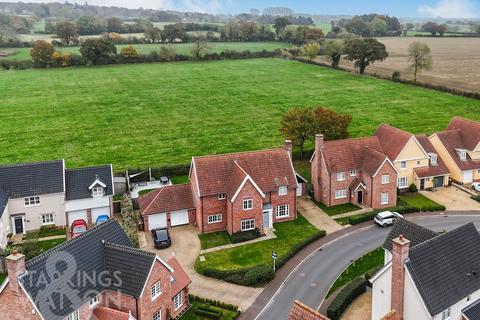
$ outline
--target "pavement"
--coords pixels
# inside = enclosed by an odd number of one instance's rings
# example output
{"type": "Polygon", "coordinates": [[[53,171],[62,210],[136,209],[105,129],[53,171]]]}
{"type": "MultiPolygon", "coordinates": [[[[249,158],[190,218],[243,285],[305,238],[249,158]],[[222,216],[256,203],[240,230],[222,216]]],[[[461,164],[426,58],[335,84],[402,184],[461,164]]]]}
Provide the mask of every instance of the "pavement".
{"type": "Polygon", "coordinates": [[[200,241],[198,237],[198,233],[194,226],[190,225],[174,227],[170,230],[170,234],[172,241],[172,247],[160,250],[154,248],[153,240],[149,232],[139,232],[139,240],[141,248],[154,253],[166,260],[173,256],[177,259],[190,277],[192,281],[189,292],[195,295],[236,305],[245,310],[250,306],[261,292],[264,288],[253,288],[240,286],[200,275],[194,270],[194,266],[196,259],[199,255],[201,248],[200,241]]]}
{"type": "Polygon", "coordinates": [[[447,211],[463,211],[467,210],[469,211],[480,210],[480,203],[470,198],[470,194],[467,193],[457,188],[453,187],[446,188],[442,188],[435,191],[420,191],[421,194],[440,204],[445,206],[447,211]]]}
{"type": "Polygon", "coordinates": [[[316,227],[321,230],[325,230],[329,234],[343,229],[343,227],[321,210],[314,202],[309,199],[305,197],[300,197],[302,198],[297,198],[297,209],[310,223],[316,227]]]}
{"type": "MultiPolygon", "coordinates": [[[[250,307],[239,318],[243,320],[259,319],[263,320],[280,319],[286,319],[294,300],[299,300],[318,311],[331,285],[346,267],[353,261],[364,254],[378,247],[382,244],[391,228],[381,228],[376,226],[371,221],[340,230],[325,237],[313,243],[296,255],[282,268],[278,272],[274,280],[270,282],[264,290],[250,307]]],[[[451,230],[473,221],[478,228],[480,224],[480,214],[473,212],[464,212],[460,213],[448,212],[446,214],[432,213],[421,213],[408,215],[406,218],[426,227],[438,231],[451,230]]]]}
{"type": "Polygon", "coordinates": [[[347,309],[340,319],[341,320],[371,320],[372,312],[372,296],[371,292],[366,292],[353,301],[353,302],[347,309]]]}

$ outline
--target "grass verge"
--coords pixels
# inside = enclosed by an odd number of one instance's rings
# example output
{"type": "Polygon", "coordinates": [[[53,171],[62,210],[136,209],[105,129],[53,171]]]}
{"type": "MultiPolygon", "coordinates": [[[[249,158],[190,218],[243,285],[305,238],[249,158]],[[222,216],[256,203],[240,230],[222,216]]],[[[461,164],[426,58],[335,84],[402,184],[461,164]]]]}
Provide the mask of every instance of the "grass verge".
{"type": "Polygon", "coordinates": [[[398,204],[403,204],[417,208],[419,208],[419,211],[423,211],[422,208],[428,208],[432,207],[441,206],[438,203],[426,197],[419,193],[405,193],[407,194],[402,194],[398,196],[398,204]]]}
{"type": "Polygon", "coordinates": [[[64,235],[66,235],[66,229],[64,228],[60,229],[54,228],[48,228],[38,231],[34,232],[30,232],[24,235],[23,238],[25,240],[35,239],[53,236],[64,235]]]}
{"type": "Polygon", "coordinates": [[[222,231],[220,232],[216,232],[205,234],[199,234],[199,236],[201,244],[201,249],[203,250],[211,248],[229,244],[231,243],[231,240],[229,235],[226,231],[222,231]]]}
{"type": "Polygon", "coordinates": [[[351,203],[349,203],[328,207],[326,206],[322,203],[315,201],[314,201],[320,209],[330,216],[333,216],[358,210],[362,209],[361,208],[351,203]]]}

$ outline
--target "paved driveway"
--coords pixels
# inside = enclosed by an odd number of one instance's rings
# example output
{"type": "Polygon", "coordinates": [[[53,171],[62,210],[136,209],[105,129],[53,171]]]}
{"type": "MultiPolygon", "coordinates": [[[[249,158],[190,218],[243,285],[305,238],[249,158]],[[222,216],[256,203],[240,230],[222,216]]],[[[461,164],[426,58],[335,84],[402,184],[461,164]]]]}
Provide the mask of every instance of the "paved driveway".
{"type": "Polygon", "coordinates": [[[297,210],[312,224],[319,229],[324,230],[329,234],[344,228],[325,213],[311,200],[305,197],[300,197],[302,198],[297,198],[297,210]]]}
{"type": "Polygon", "coordinates": [[[242,310],[246,310],[253,302],[263,289],[261,288],[253,288],[240,286],[203,276],[195,272],[194,268],[194,264],[200,252],[201,246],[195,227],[190,225],[171,228],[170,233],[172,240],[172,247],[160,250],[154,249],[153,240],[149,233],[140,232],[139,236],[140,240],[140,245],[142,249],[155,253],[167,261],[173,254],[181,264],[191,278],[190,293],[200,296],[221,301],[239,306],[242,310]]]}
{"type": "Polygon", "coordinates": [[[439,189],[435,192],[429,191],[420,191],[420,193],[434,201],[445,206],[447,211],[467,211],[480,210],[480,203],[470,198],[469,194],[454,187],[450,187],[439,189]]]}

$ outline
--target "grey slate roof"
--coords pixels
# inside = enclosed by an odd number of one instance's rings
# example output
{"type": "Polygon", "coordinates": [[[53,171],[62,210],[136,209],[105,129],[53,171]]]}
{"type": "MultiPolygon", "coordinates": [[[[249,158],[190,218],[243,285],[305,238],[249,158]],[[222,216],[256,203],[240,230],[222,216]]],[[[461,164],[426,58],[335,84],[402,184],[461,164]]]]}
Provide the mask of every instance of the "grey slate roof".
{"type": "Polygon", "coordinates": [[[97,178],[106,185],[105,195],[113,195],[112,176],[112,170],[111,165],[103,165],[105,166],[88,167],[71,169],[67,169],[65,173],[66,187],[66,200],[73,200],[89,198],[91,197],[91,191],[89,187],[97,178]]]}
{"type": "Polygon", "coordinates": [[[469,306],[463,309],[462,312],[465,317],[467,317],[467,319],[465,320],[476,320],[480,319],[480,300],[477,300],[477,301],[473,303],[469,306]]]}
{"type": "Polygon", "coordinates": [[[31,260],[26,263],[26,273],[18,278],[44,318],[51,320],[60,320],[77,309],[98,293],[108,289],[139,297],[155,257],[155,254],[148,253],[132,248],[132,244],[116,220],[112,219],[79,236],[58,246],[31,260]],[[60,281],[52,281],[55,270],[52,263],[57,263],[57,270],[66,274],[60,281]],[[52,314],[48,311],[49,303],[41,299],[49,298],[55,307],[52,314]],[[90,281],[93,277],[94,281],[90,281]]]}
{"type": "Polygon", "coordinates": [[[9,197],[7,193],[1,189],[0,190],[0,218],[1,218],[5,210],[5,208],[7,205],[9,197]]]}
{"type": "Polygon", "coordinates": [[[396,238],[401,235],[410,241],[410,248],[415,246],[439,235],[437,233],[431,230],[423,227],[407,220],[400,218],[394,223],[393,227],[382,246],[385,249],[391,251],[392,249],[392,240],[396,238]]]}
{"type": "Polygon", "coordinates": [[[0,187],[9,194],[10,198],[19,198],[47,194],[60,193],[64,191],[64,182],[63,178],[64,174],[64,163],[62,159],[53,161],[30,163],[26,163],[0,166],[0,187]]]}
{"type": "Polygon", "coordinates": [[[431,316],[435,316],[472,293],[480,289],[480,235],[472,222],[454,230],[426,241],[411,248],[406,266],[409,271],[424,302],[431,316]]]}

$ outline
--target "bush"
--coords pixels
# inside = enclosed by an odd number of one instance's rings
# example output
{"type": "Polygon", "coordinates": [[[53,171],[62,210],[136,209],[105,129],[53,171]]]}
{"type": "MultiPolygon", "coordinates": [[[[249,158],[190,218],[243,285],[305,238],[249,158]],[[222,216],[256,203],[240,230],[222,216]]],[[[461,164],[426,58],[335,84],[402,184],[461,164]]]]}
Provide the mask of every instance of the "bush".
{"type": "Polygon", "coordinates": [[[399,71],[394,71],[392,74],[392,81],[397,82],[400,80],[401,75],[399,71]]]}
{"type": "Polygon", "coordinates": [[[255,239],[259,237],[260,237],[260,232],[258,228],[253,229],[255,230],[251,230],[240,232],[234,233],[230,235],[231,241],[232,243],[236,243],[243,242],[255,239]]]}
{"type": "Polygon", "coordinates": [[[416,185],[412,183],[409,187],[409,192],[414,193],[416,193],[418,190],[416,185]]]}
{"type": "Polygon", "coordinates": [[[246,273],[244,277],[244,283],[247,285],[252,285],[263,284],[267,283],[271,280],[272,280],[274,276],[273,269],[271,266],[265,264],[261,264],[261,265],[256,266],[248,271],[246,273]]]}
{"type": "Polygon", "coordinates": [[[341,316],[349,305],[360,295],[366,291],[366,280],[362,278],[356,278],[342,289],[328,307],[327,312],[327,316],[332,320],[339,320],[341,316]]]}
{"type": "Polygon", "coordinates": [[[472,195],[471,198],[472,199],[477,201],[480,202],[480,195],[472,195]]]}
{"type": "Polygon", "coordinates": [[[219,320],[223,318],[223,317],[222,313],[218,313],[201,309],[197,308],[194,311],[195,314],[201,317],[208,318],[206,319],[219,320]]]}

